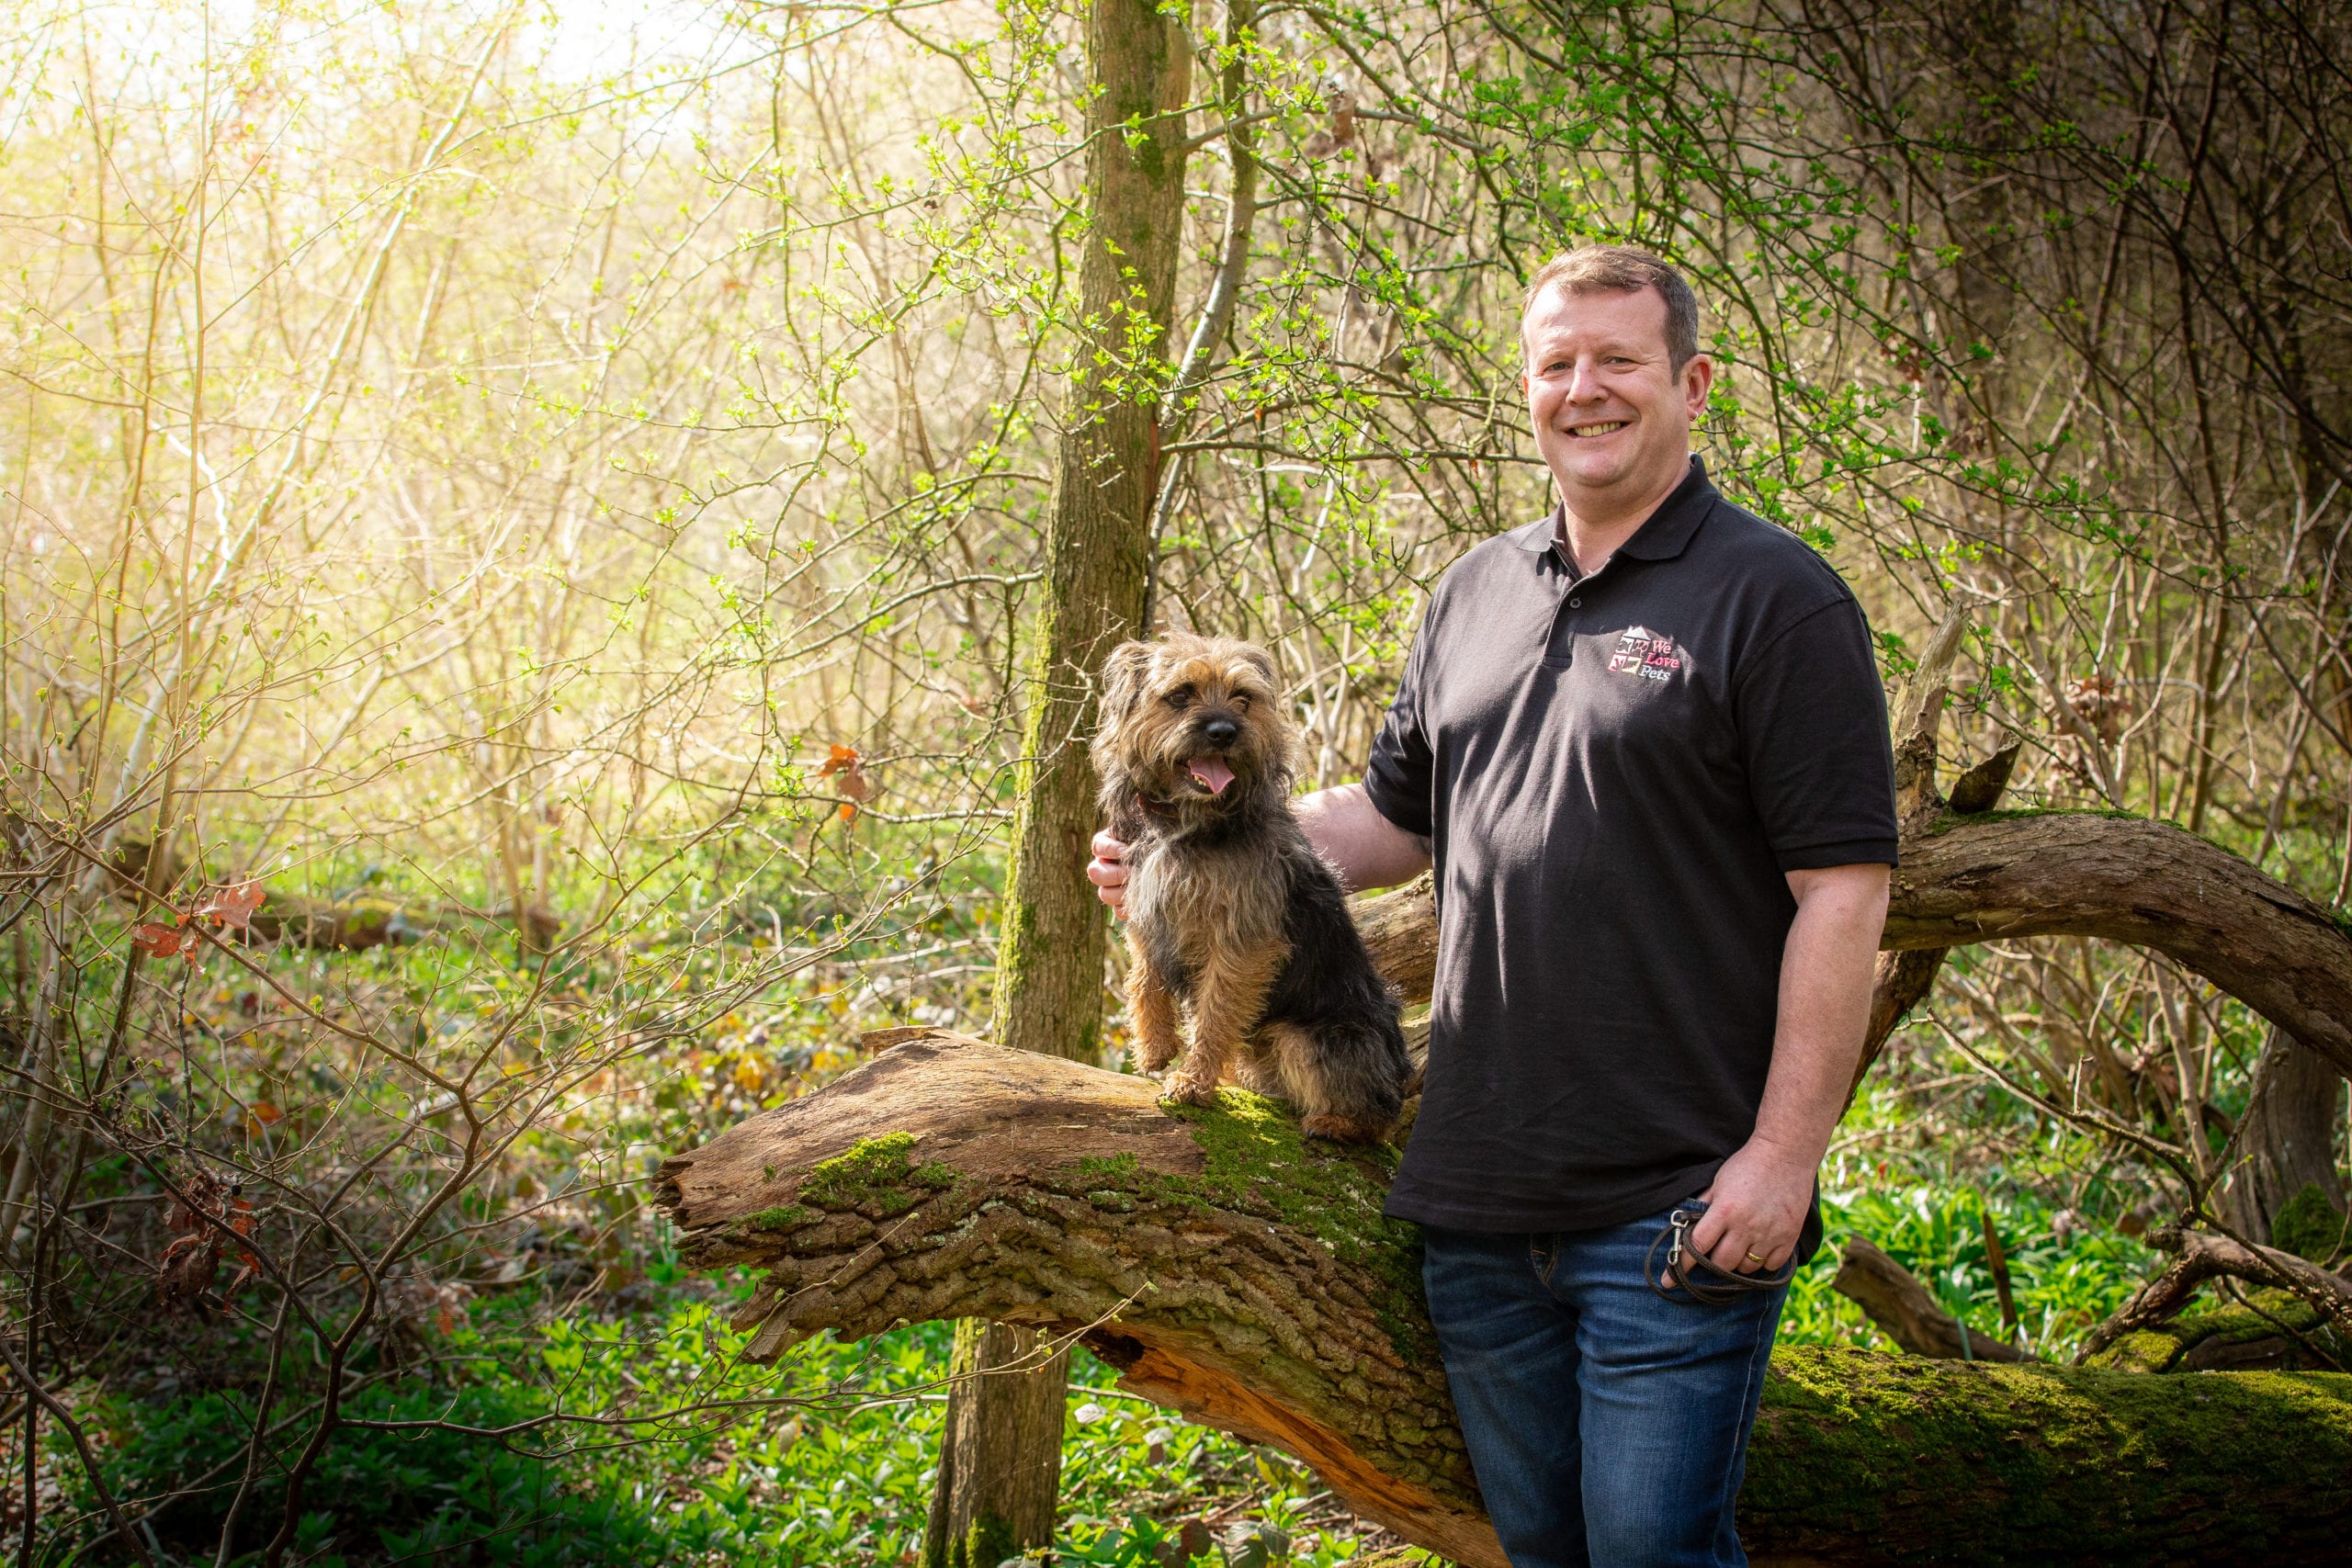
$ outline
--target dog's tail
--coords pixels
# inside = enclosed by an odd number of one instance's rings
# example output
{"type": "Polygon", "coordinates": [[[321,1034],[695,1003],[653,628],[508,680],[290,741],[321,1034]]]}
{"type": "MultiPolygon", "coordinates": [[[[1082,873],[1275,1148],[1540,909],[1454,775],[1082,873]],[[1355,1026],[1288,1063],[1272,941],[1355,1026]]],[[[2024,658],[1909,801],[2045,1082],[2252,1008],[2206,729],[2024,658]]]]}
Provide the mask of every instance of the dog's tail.
{"type": "Polygon", "coordinates": [[[1401,1111],[1413,1068],[1393,1011],[1325,1020],[1313,1029],[1296,1029],[1284,1043],[1283,1075],[1292,1098],[1310,1117],[1309,1126],[1325,1118],[1357,1128],[1361,1136],[1378,1137],[1396,1121],[1401,1111]]]}

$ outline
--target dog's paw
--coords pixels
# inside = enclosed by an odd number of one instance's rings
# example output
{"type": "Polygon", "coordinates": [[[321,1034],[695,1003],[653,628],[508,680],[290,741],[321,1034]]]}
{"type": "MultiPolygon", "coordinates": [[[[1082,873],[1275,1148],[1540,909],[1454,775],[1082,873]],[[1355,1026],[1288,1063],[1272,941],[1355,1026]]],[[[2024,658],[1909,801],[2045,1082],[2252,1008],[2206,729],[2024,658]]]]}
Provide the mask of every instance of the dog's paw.
{"type": "Polygon", "coordinates": [[[1145,1075],[1158,1075],[1178,1055],[1177,1044],[1172,1041],[1162,1044],[1139,1038],[1134,1044],[1133,1051],[1136,1066],[1145,1075]]]}
{"type": "Polygon", "coordinates": [[[1204,1078],[1196,1075],[1180,1072],[1168,1080],[1159,1098],[1162,1103],[1204,1107],[1213,1105],[1216,1100],[1217,1086],[1214,1080],[1204,1078]]]}
{"type": "Polygon", "coordinates": [[[1312,1115],[1303,1119],[1301,1125],[1305,1136],[1351,1143],[1372,1143],[1380,1141],[1385,1135],[1385,1128],[1351,1118],[1334,1115],[1312,1115]]]}

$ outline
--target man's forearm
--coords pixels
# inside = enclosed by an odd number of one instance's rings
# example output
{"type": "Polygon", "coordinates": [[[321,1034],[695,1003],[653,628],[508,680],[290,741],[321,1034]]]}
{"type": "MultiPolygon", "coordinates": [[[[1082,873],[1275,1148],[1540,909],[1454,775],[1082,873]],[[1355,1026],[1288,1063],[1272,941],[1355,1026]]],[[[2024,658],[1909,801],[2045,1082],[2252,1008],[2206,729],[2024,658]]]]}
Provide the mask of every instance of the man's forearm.
{"type": "Polygon", "coordinates": [[[1887,904],[1885,868],[1857,866],[1792,876],[1792,883],[1810,875],[1784,947],[1773,1055],[1754,1136],[1808,1168],[1818,1166],[1844,1107],[1868,1021],[1877,949],[1887,904]]]}
{"type": "Polygon", "coordinates": [[[1362,783],[1316,792],[1295,802],[1295,812],[1311,842],[1339,873],[1351,891],[1392,886],[1408,881],[1431,866],[1429,841],[1407,831],[1380,814],[1362,783]]]}

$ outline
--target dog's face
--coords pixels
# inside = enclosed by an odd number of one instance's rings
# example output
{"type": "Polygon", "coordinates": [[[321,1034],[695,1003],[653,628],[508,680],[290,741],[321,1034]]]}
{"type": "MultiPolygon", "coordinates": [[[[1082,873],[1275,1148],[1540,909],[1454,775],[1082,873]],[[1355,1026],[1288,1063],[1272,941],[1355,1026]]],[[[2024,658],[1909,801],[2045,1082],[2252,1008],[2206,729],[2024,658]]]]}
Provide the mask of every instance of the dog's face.
{"type": "Polygon", "coordinates": [[[1132,794],[1186,814],[1219,813],[1288,793],[1294,740],[1283,711],[1272,659],[1262,649],[1236,640],[1175,633],[1156,643],[1130,642],[1114,650],[1105,664],[1102,728],[1091,749],[1107,796],[1132,794]]]}

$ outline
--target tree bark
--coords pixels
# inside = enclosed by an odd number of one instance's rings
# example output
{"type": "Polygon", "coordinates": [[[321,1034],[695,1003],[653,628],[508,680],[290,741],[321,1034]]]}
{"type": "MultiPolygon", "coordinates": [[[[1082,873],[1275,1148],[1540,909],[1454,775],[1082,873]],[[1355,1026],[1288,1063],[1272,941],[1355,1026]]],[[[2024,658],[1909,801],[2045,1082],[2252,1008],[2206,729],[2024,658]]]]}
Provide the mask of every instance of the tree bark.
{"type": "Polygon", "coordinates": [[[2352,1282],[2297,1256],[2265,1247],[2245,1245],[2229,1237],[2165,1226],[2150,1235],[2152,1244],[2177,1256],[2174,1262],[2138,1290],[2120,1310],[2092,1331],[2078,1354],[2077,1364],[2086,1363],[2132,1336],[2154,1327],[2180,1313],[2198,1286],[2210,1279],[2229,1277],[2287,1292],[2303,1300],[2346,1341],[2352,1343],[2352,1282]]]}
{"type": "MultiPolygon", "coordinates": [[[[1084,1060],[1097,1055],[1103,1006],[1104,914],[1081,872],[1096,816],[1085,743],[1095,720],[1095,673],[1113,645],[1143,632],[1162,393],[1182,218],[1190,48],[1181,20],[1146,0],[1091,0],[1087,34],[1095,93],[1087,105],[1086,205],[1091,223],[1080,257],[1079,347],[1066,400],[1044,559],[1045,592],[1026,690],[1013,852],[1003,910],[994,1002],[996,1039],[1015,1048],[1084,1060]]],[[[1066,1362],[1058,1357],[1028,1374],[989,1371],[1024,1352],[1008,1329],[959,1329],[959,1373],[952,1387],[941,1487],[922,1551],[925,1568],[984,1568],[1051,1540],[1059,1468],[1066,1362]]]]}
{"type": "Polygon", "coordinates": [[[926,1562],[952,1562],[959,1568],[990,1568],[1052,1537],[1056,1522],[1068,1353],[1043,1345],[1035,1329],[976,1318],[959,1321],[949,1371],[963,1399],[951,1394],[939,1472],[926,1530],[926,1562]],[[958,1459],[984,1455],[990,1462],[965,1467],[958,1459]],[[1050,1431],[1052,1444],[1038,1443],[1034,1435],[1050,1431]]]}
{"type": "Polygon", "coordinates": [[[2316,1187],[2339,1214],[2346,1207],[2334,1146],[2346,1095],[2345,1080],[2327,1060],[2283,1032],[2274,1029],[2256,1063],[2248,1105],[2239,1127],[2238,1150],[2243,1162],[2232,1174],[2223,1199],[2234,1228],[2257,1241],[2273,1240],[2273,1221],[2308,1187],[2316,1187]]]}
{"type": "Polygon", "coordinates": [[[1086,746],[1096,715],[1095,673],[1114,644],[1140,634],[1150,549],[1149,518],[1158,454],[1158,415],[1182,212],[1189,51],[1182,28],[1147,0],[1093,0],[1088,30],[1097,93],[1088,107],[1087,202],[1092,223],[1080,263],[1081,344],[1068,397],[1045,553],[1045,594],[1024,697],[1025,721],[1012,870],[1004,912],[995,1008],[995,1036],[1005,1044],[1083,1059],[1094,1055],[1102,1009],[1103,911],[1081,873],[1097,814],[1086,746]]]}
{"type": "MultiPolygon", "coordinates": [[[[1197,1419],[1295,1453],[1353,1510],[1468,1568],[1507,1568],[1473,1484],[1419,1290],[1417,1232],[1380,1216],[1392,1156],[1305,1143],[1283,1108],[1232,1089],[1213,1111],[1163,1110],[1151,1081],[933,1032],[899,1043],[815,1095],[752,1119],[663,1166],[659,1191],[695,1264],[770,1270],[738,1320],[764,1358],[822,1328],[860,1337],[905,1321],[975,1315],[1081,1339],[1122,1373],[1123,1385],[1197,1419]]],[[[2352,1514],[2352,1379],[2334,1374],[2160,1376],[2036,1365],[1974,1365],[1820,1347],[1777,1351],[1750,1459],[1740,1528],[1758,1563],[2335,1562],[2352,1514]]]]}

